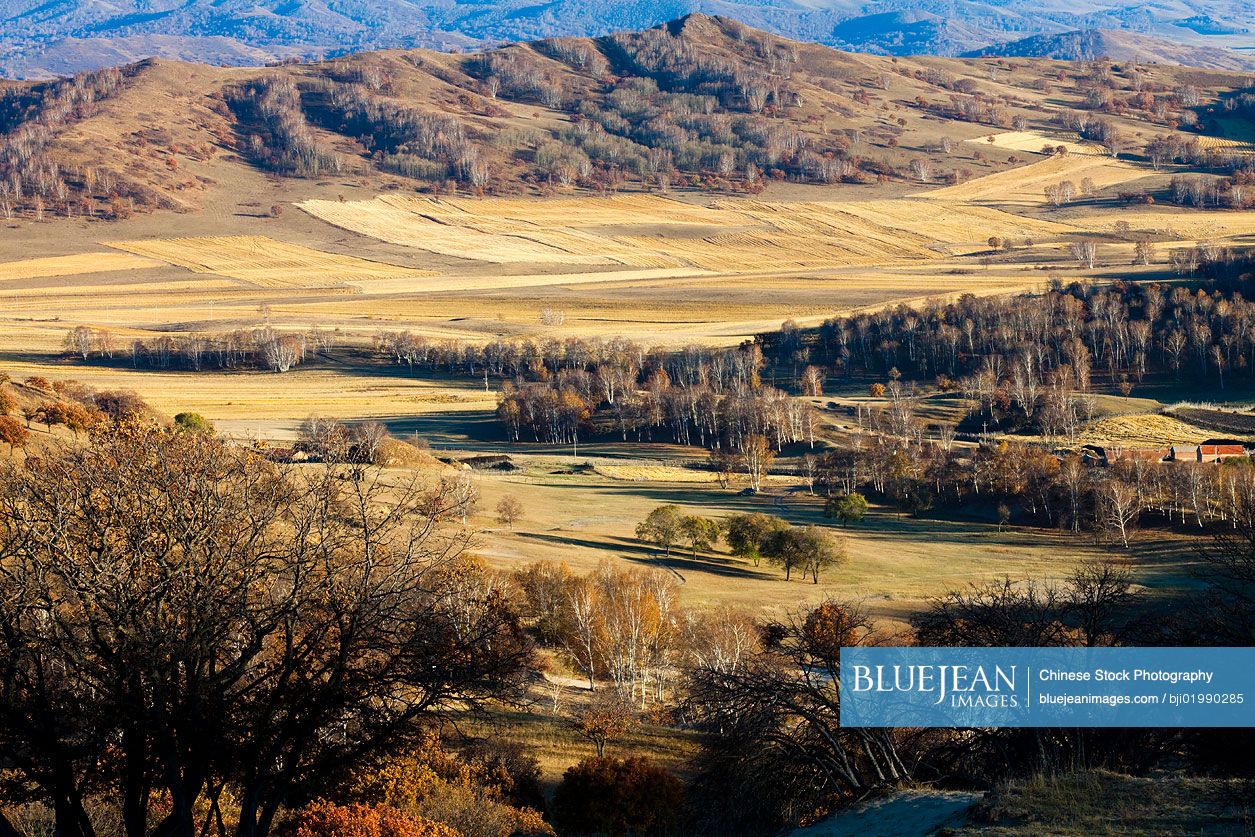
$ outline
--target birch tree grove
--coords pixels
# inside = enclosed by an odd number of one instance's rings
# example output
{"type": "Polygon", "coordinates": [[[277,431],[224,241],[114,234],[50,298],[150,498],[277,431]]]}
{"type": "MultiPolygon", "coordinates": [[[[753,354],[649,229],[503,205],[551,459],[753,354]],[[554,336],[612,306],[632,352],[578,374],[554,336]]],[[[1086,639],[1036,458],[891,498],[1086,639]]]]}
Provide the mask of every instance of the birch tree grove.
{"type": "Polygon", "coordinates": [[[596,690],[601,682],[609,685],[624,702],[643,708],[667,698],[680,646],[683,615],[678,602],[677,580],[665,571],[620,571],[604,565],[589,577],[576,577],[564,569],[536,564],[519,573],[519,582],[528,604],[528,611],[538,618],[552,617],[545,632],[596,690]],[[541,608],[555,608],[548,615],[541,608]]]}

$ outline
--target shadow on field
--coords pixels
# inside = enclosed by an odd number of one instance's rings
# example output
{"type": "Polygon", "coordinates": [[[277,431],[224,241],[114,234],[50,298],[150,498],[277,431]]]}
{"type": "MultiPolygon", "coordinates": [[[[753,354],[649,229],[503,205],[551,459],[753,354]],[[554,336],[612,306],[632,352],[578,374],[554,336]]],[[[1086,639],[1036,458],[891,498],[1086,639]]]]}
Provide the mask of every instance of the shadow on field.
{"type": "MultiPolygon", "coordinates": [[[[380,419],[394,436],[403,437],[418,434],[434,448],[463,447],[472,444],[486,452],[522,452],[520,446],[507,441],[494,414],[481,410],[435,412],[418,415],[384,417],[380,419]]],[[[553,447],[546,446],[550,452],[553,447]]]]}
{"type": "Polygon", "coordinates": [[[661,556],[654,547],[643,545],[631,539],[613,536],[597,539],[582,537],[567,533],[535,533],[519,532],[519,538],[567,546],[574,546],[600,550],[614,549],[625,560],[642,566],[681,572],[685,570],[702,572],[736,578],[760,578],[761,574],[741,565],[731,556],[699,555],[697,559],[673,551],[669,557],[661,556]]]}

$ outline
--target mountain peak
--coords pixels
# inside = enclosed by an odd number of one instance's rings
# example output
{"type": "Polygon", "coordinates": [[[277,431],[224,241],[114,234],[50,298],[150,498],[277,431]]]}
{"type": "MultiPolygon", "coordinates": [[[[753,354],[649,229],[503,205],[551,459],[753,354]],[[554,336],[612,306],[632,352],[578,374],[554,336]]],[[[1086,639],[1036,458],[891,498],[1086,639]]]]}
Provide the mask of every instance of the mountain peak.
{"type": "Polygon", "coordinates": [[[372,0],[368,3],[323,0],[4,0],[0,20],[0,75],[23,78],[65,74],[138,60],[153,55],[227,65],[258,65],[290,58],[306,59],[372,49],[415,48],[462,50],[496,43],[562,37],[593,37],[660,26],[696,39],[734,35],[744,25],[789,38],[871,53],[957,55],[1026,36],[1052,38],[1078,30],[1142,30],[1179,43],[1175,59],[1190,64],[1191,48],[1219,50],[1203,59],[1205,66],[1220,66],[1228,46],[1255,47],[1244,4],[1235,0],[1194,0],[1191,17],[1182,17],[1179,8],[1148,6],[1131,15],[1126,0],[1001,0],[996,5],[979,0],[902,0],[889,10],[848,0],[697,0],[549,0],[542,5],[530,0],[372,0]]]}

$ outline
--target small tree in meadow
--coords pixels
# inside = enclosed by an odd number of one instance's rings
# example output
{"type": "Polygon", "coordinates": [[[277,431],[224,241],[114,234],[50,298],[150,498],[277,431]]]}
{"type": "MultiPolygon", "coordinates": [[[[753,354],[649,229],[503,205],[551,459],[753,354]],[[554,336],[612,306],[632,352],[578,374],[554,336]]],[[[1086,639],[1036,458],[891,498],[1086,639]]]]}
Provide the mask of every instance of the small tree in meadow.
{"type": "Polygon", "coordinates": [[[681,533],[685,541],[689,543],[693,558],[696,559],[698,552],[711,549],[718,541],[721,531],[721,527],[717,521],[697,516],[685,516],[681,522],[681,533]]]}
{"type": "Polygon", "coordinates": [[[843,528],[852,522],[859,522],[865,517],[868,511],[868,503],[865,497],[857,492],[844,495],[831,497],[825,502],[824,513],[826,517],[840,521],[843,528]]]}
{"type": "Polygon", "coordinates": [[[733,554],[740,558],[752,561],[757,567],[762,556],[762,550],[769,537],[774,533],[789,528],[785,520],[758,512],[749,514],[735,515],[727,519],[725,538],[733,554]]]}
{"type": "Polygon", "coordinates": [[[522,517],[523,509],[521,502],[514,495],[507,495],[500,500],[496,507],[496,518],[498,522],[512,529],[515,521],[522,517]]]}
{"type": "Polygon", "coordinates": [[[665,551],[667,558],[676,543],[680,541],[683,534],[683,523],[684,517],[679,506],[672,504],[656,507],[636,528],[635,533],[638,539],[652,544],[665,551]]]}
{"type": "Polygon", "coordinates": [[[638,719],[625,702],[616,695],[604,694],[576,716],[575,725],[577,732],[594,744],[598,758],[604,757],[607,743],[619,739],[636,726],[638,719]]]}

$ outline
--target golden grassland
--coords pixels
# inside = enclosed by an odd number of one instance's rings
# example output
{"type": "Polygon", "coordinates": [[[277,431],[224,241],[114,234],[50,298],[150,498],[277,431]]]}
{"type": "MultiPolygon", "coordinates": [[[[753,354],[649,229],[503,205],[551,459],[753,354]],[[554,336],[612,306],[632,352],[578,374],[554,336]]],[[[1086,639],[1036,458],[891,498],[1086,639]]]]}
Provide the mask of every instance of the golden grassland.
{"type": "Polygon", "coordinates": [[[292,439],[300,422],[313,414],[350,420],[399,418],[470,410],[483,412],[495,409],[496,395],[471,382],[440,383],[401,375],[371,375],[352,369],[300,367],[282,375],[251,372],[177,372],[95,367],[76,367],[63,364],[7,360],[0,368],[17,381],[36,375],[55,380],[77,379],[102,390],[115,389],[138,391],[157,410],[170,416],[184,411],[197,412],[214,422],[223,433],[267,439],[292,439]]]}
{"type": "Polygon", "coordinates": [[[1045,187],[1065,181],[1072,181],[1077,188],[1086,178],[1098,189],[1130,182],[1152,174],[1149,170],[1113,158],[1070,154],[1047,158],[1010,170],[988,175],[955,185],[916,194],[930,200],[987,202],[1001,205],[1040,206],[1046,204],[1045,187]]]}
{"type": "Polygon", "coordinates": [[[138,255],[160,260],[195,272],[232,277],[259,288],[309,288],[376,279],[429,277],[430,272],[320,251],[262,236],[209,236],[205,237],[109,242],[110,246],[138,255]]]}
{"type": "MultiPolygon", "coordinates": [[[[927,598],[1003,577],[1060,579],[1081,563],[1110,553],[1054,530],[1012,531],[970,521],[918,520],[878,507],[861,523],[842,530],[822,516],[822,498],[784,490],[798,481],[783,479],[758,496],[739,496],[745,482],[737,481],[724,490],[711,483],[659,479],[638,482],[604,477],[605,464],[595,458],[593,471],[571,469],[572,464],[586,461],[548,455],[515,455],[521,472],[472,472],[472,478],[481,493],[480,514],[474,521],[485,530],[477,551],[491,566],[508,571],[538,560],[560,561],[578,572],[590,572],[605,560],[626,568],[654,568],[676,573],[684,603],[701,608],[731,606],[769,618],[785,618],[802,604],[830,596],[859,601],[876,617],[896,624],[923,606],[927,598]],[[731,514],[759,511],[783,517],[796,524],[822,524],[844,539],[848,562],[821,576],[817,585],[796,576],[786,583],[779,568],[744,562],[722,551],[701,553],[695,559],[680,545],[668,557],[636,540],[633,529],[653,508],[666,503],[679,504],[686,513],[718,518],[731,514]],[[506,494],[518,497],[525,511],[512,530],[495,522],[493,508],[506,494]]],[[[1135,543],[1130,558],[1147,584],[1177,569],[1164,543],[1152,539],[1135,543]]],[[[645,469],[659,466],[644,463],[623,465],[645,469]]]]}
{"type": "Polygon", "coordinates": [[[1201,147],[1209,150],[1214,149],[1251,155],[1255,155],[1255,144],[1248,141],[1224,137],[1206,136],[1197,137],[1201,147]]]}
{"type": "Polygon", "coordinates": [[[1113,232],[1118,225],[1128,224],[1129,230],[1154,234],[1169,241],[1186,243],[1207,240],[1215,240],[1252,235],[1255,231],[1255,210],[1221,210],[1207,211],[1187,210],[1171,207],[1131,207],[1125,210],[1078,213],[1074,210],[1065,210],[1059,214],[1069,222],[1096,232],[1113,232]]]}
{"type": "MultiPolygon", "coordinates": [[[[405,329],[430,337],[482,341],[505,335],[537,339],[628,336],[648,345],[735,344],[788,318],[812,326],[831,316],[888,304],[1042,288],[1048,269],[1072,279],[1084,274],[1067,255],[1066,240],[1084,232],[1114,232],[1117,223],[1164,232],[1159,241],[1237,238],[1255,231],[1255,212],[1207,212],[1165,207],[1101,209],[1080,205],[1044,212],[1043,184],[1092,176],[1096,186],[1149,176],[1150,168],[1091,154],[1069,153],[950,187],[894,198],[869,186],[798,189],[773,185],[759,198],[645,194],[538,198],[436,198],[356,190],[348,200],[307,199],[297,204],[306,211],[267,217],[238,212],[168,225],[155,219],[68,227],[74,238],[48,240],[50,247],[83,251],[35,261],[0,243],[0,328],[0,368],[20,374],[45,363],[36,354],[58,350],[66,330],[77,324],[109,329],[119,344],[174,333],[213,333],[260,326],[337,331],[340,345],[362,345],[380,331],[405,329]],[[989,237],[1037,243],[990,257],[989,237]],[[254,233],[200,237],[186,234],[198,225],[254,233]],[[120,252],[97,253],[101,239],[120,252]]],[[[132,388],[169,413],[189,408],[243,432],[287,434],[311,412],[355,418],[462,412],[488,415],[495,397],[477,388],[419,383],[355,362],[331,362],[278,377],[240,373],[164,373],[89,366],[64,373],[99,386],[132,388]],[[436,398],[422,389],[449,390],[436,398]]],[[[1005,148],[1070,142],[1067,136],[1028,131],[994,134],[994,145],[1005,148]]],[[[1131,262],[1131,244],[1102,243],[1099,257],[1131,262]]],[[[1118,275],[1163,275],[1163,266],[1120,270],[1118,275]]]]}
{"type": "MultiPolygon", "coordinates": [[[[637,482],[651,482],[713,484],[718,482],[719,477],[716,473],[706,470],[693,469],[672,465],[661,465],[642,462],[630,464],[612,464],[603,462],[596,465],[593,471],[599,475],[610,479],[637,482]]],[[[787,476],[766,475],[763,479],[765,484],[791,484],[797,481],[787,476]]]]}
{"type": "MultiPolygon", "coordinates": [[[[275,217],[208,211],[204,221],[164,225],[141,217],[107,227],[124,231],[104,238],[104,225],[80,223],[69,238],[46,241],[58,250],[96,251],[101,240],[125,253],[68,252],[41,266],[0,245],[0,277],[28,277],[0,283],[8,321],[0,335],[0,351],[54,351],[67,328],[83,323],[129,337],[257,327],[339,329],[345,341],[363,342],[384,328],[462,340],[486,340],[503,334],[547,338],[627,335],[650,345],[734,344],[790,318],[810,326],[828,317],[896,302],[1041,288],[1046,269],[1080,275],[1064,244],[1078,233],[1113,232],[1122,220],[1136,230],[1153,230],[1159,242],[1235,238],[1255,230],[1255,213],[1205,212],[1163,207],[1132,208],[1123,212],[1080,205],[1044,211],[1043,184],[1092,176],[1096,186],[1148,176],[1150,168],[1080,153],[1048,158],[1006,172],[906,197],[878,197],[870,185],[800,189],[774,185],[758,198],[644,194],[539,198],[458,198],[355,191],[349,199],[328,200],[303,192],[296,205],[306,210],[275,217]],[[988,259],[991,236],[1022,243],[1015,254],[988,259]],[[253,233],[207,236],[187,234],[199,226],[253,233]],[[563,315],[541,318],[546,308],[563,315]]],[[[995,146],[1068,141],[1061,136],[1029,131],[994,134],[995,146]]],[[[1131,245],[1103,244],[1099,252],[1131,262],[1131,245]]]]}

